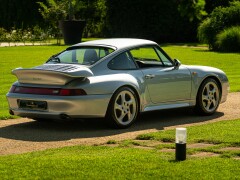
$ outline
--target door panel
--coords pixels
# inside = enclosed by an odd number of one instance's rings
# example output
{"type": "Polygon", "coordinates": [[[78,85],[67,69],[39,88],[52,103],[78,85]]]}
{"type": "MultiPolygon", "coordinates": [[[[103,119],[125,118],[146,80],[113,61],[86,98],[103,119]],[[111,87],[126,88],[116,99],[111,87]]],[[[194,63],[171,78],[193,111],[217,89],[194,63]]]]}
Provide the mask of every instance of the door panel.
{"type": "Polygon", "coordinates": [[[155,103],[178,101],[190,99],[191,87],[191,76],[189,70],[183,66],[181,66],[177,69],[172,68],[174,67],[155,67],[151,68],[141,69],[145,77],[145,82],[147,85],[150,97],[152,102],[155,103]]]}

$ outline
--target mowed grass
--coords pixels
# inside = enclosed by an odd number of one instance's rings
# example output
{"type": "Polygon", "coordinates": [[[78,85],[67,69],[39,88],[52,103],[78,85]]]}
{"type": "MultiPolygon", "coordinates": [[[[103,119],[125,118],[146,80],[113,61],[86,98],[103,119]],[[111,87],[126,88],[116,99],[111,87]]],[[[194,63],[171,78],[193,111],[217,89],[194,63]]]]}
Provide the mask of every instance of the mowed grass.
{"type": "MultiPolygon", "coordinates": [[[[220,144],[228,146],[236,146],[240,147],[240,119],[236,120],[234,120],[222,121],[214,123],[205,124],[196,126],[192,126],[187,128],[187,142],[190,143],[201,143],[220,144]]],[[[166,142],[174,142],[175,140],[175,128],[174,130],[162,131],[151,133],[140,135],[136,138],[142,140],[146,139],[155,140],[166,142]]]]}
{"type": "MultiPolygon", "coordinates": [[[[240,175],[240,162],[239,158],[240,154],[239,150],[232,153],[223,151],[222,155],[215,157],[189,157],[194,151],[187,152],[187,160],[180,162],[175,162],[175,153],[171,152],[163,152],[158,149],[134,148],[125,146],[111,147],[103,145],[99,146],[82,146],[68,147],[42,151],[18,155],[14,155],[0,156],[0,179],[239,179],[240,175]]],[[[210,141],[216,141],[224,147],[229,146],[240,147],[240,132],[239,130],[240,120],[233,120],[231,121],[225,121],[193,127],[188,127],[188,140],[191,142],[198,142],[200,137],[205,142],[210,141]]],[[[172,130],[156,132],[150,136],[154,138],[166,137],[174,138],[175,135],[172,130]]],[[[173,141],[172,146],[175,146],[173,141]]]]}
{"type": "MultiPolygon", "coordinates": [[[[8,105],[5,96],[12,84],[17,79],[11,74],[11,70],[12,70],[18,67],[28,68],[42,64],[52,55],[64,50],[67,46],[27,46],[23,47],[4,47],[0,48],[0,69],[1,67],[0,76],[0,114],[0,119],[6,119],[11,117],[8,113],[8,105]]],[[[173,45],[162,45],[163,49],[173,58],[179,59],[183,64],[204,65],[216,67],[221,69],[227,73],[229,79],[232,92],[240,91],[240,70],[240,54],[228,53],[218,53],[209,51],[200,47],[177,46],[173,45]]]]}

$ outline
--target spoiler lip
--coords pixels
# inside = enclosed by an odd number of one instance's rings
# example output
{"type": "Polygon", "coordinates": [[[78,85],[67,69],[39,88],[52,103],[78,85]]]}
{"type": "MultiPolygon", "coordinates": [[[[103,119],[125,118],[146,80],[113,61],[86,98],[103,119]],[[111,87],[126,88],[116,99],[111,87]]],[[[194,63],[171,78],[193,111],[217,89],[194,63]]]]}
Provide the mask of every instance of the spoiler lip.
{"type": "Polygon", "coordinates": [[[66,66],[62,66],[65,68],[63,69],[60,68],[56,69],[51,68],[43,66],[39,66],[34,68],[27,69],[21,68],[14,69],[12,72],[13,75],[15,75],[20,83],[50,85],[64,85],[76,78],[84,78],[88,77],[93,76],[93,73],[89,68],[85,67],[74,67],[76,68],[70,70],[66,70],[66,66]]]}

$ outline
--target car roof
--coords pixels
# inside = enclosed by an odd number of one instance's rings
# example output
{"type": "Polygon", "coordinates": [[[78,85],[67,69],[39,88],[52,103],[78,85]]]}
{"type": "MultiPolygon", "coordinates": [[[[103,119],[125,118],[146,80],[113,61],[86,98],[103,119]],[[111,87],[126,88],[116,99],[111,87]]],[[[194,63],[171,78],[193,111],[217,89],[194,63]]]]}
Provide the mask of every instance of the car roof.
{"type": "Polygon", "coordinates": [[[113,47],[117,49],[121,49],[135,46],[148,45],[156,45],[158,44],[152,41],[143,39],[125,38],[113,38],[111,39],[104,39],[96,40],[80,43],[77,44],[72,46],[72,47],[85,46],[102,46],[113,47]]]}

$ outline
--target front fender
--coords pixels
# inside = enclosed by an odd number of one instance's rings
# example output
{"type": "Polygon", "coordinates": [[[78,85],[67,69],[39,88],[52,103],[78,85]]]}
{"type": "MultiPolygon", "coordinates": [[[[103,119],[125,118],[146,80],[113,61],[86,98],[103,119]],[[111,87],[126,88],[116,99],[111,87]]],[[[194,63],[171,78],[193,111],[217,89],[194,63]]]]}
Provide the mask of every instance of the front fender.
{"type": "Polygon", "coordinates": [[[204,66],[187,66],[190,71],[191,71],[192,77],[192,97],[196,97],[198,92],[198,90],[203,81],[208,78],[211,77],[215,78],[219,82],[223,93],[224,93],[227,91],[227,87],[226,89],[228,83],[228,79],[225,73],[221,70],[216,68],[204,66]]]}

